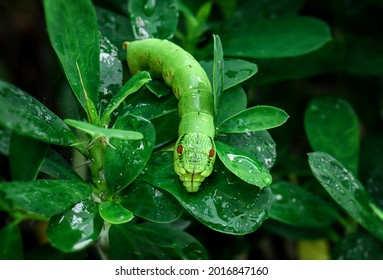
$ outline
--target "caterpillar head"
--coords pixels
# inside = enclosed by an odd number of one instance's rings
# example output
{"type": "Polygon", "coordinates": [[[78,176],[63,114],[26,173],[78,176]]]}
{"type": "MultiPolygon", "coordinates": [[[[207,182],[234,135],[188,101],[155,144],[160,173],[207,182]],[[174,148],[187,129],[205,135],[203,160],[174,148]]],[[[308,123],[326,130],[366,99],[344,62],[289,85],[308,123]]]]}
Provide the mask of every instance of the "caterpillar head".
{"type": "Polygon", "coordinates": [[[212,138],[204,134],[196,133],[185,133],[177,141],[174,152],[174,170],[179,176],[185,187],[188,192],[197,192],[201,183],[205,178],[211,174],[216,156],[216,151],[214,142],[212,138]]]}

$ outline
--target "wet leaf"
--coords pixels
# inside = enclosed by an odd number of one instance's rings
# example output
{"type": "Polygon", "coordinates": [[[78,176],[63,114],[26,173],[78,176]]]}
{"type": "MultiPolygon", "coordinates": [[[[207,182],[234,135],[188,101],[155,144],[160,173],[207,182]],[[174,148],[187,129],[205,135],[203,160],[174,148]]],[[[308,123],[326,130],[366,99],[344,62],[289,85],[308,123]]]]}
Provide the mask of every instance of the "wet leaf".
{"type": "Polygon", "coordinates": [[[58,117],[42,104],[31,96],[16,87],[5,82],[0,81],[0,125],[10,129],[21,135],[27,136],[47,143],[66,146],[70,146],[78,141],[75,136],[66,124],[58,117]]]}
{"type": "Polygon", "coordinates": [[[144,136],[144,139],[133,141],[122,139],[112,139],[109,143],[113,146],[107,146],[105,154],[104,172],[105,178],[108,188],[113,193],[123,189],[137,177],[144,167],[149,158],[154,146],[155,138],[155,131],[151,123],[147,120],[141,117],[130,115],[122,117],[119,117],[114,125],[114,129],[123,130],[131,130],[136,131],[144,136]]]}
{"type": "Polygon", "coordinates": [[[140,89],[144,84],[151,80],[150,74],[145,71],[141,71],[136,74],[124,84],[124,85],[116,94],[108,104],[103,113],[102,119],[101,120],[101,124],[104,125],[108,124],[110,120],[111,115],[119,106],[125,99],[126,97],[140,89]]]}
{"type": "Polygon", "coordinates": [[[93,104],[98,104],[98,97],[100,81],[100,50],[98,26],[96,13],[92,2],[88,0],[80,0],[69,3],[64,0],[43,0],[44,8],[48,32],[51,43],[60,61],[70,85],[75,95],[86,111],[90,109],[85,96],[90,99],[93,104]]]}
{"type": "Polygon", "coordinates": [[[356,179],[352,173],[348,170],[338,161],[328,154],[321,152],[315,152],[313,153],[309,153],[309,164],[314,175],[324,188],[341,207],[357,221],[374,235],[381,240],[383,240],[383,223],[377,214],[373,211],[371,199],[363,185],[356,179]]]}
{"type": "Polygon", "coordinates": [[[102,228],[103,222],[98,213],[98,204],[90,200],[85,200],[79,202],[63,213],[51,217],[47,229],[47,233],[48,239],[53,246],[65,252],[72,252],[81,250],[90,245],[97,240],[98,237],[102,228]]]}
{"type": "Polygon", "coordinates": [[[167,192],[157,188],[142,180],[135,180],[130,186],[123,191],[121,201],[121,205],[133,212],[135,215],[150,221],[160,223],[169,223],[178,219],[182,212],[182,208],[175,198],[167,192]]]}
{"type": "Polygon", "coordinates": [[[305,128],[310,144],[314,151],[326,152],[331,155],[339,161],[354,174],[357,174],[359,157],[360,136],[359,123],[357,116],[350,104],[346,100],[330,96],[329,97],[313,99],[309,104],[306,110],[304,120],[305,124],[305,128]]]}
{"type": "Polygon", "coordinates": [[[12,200],[18,207],[41,215],[50,216],[63,212],[75,203],[85,199],[91,195],[92,189],[91,185],[80,181],[62,180],[35,180],[37,181],[23,182],[14,182],[0,183],[0,191],[3,191],[8,199],[12,200]]]}
{"type": "Polygon", "coordinates": [[[9,224],[4,227],[0,229],[0,260],[19,260],[23,259],[22,237],[21,236],[20,230],[17,224],[9,224]]]}
{"type": "Polygon", "coordinates": [[[286,17],[278,17],[271,19],[254,21],[251,25],[241,24],[236,30],[230,34],[230,39],[223,40],[223,45],[226,56],[244,57],[253,58],[273,58],[299,56],[317,50],[332,39],[329,26],[324,22],[316,18],[299,16],[290,16],[286,17]]]}
{"type": "Polygon", "coordinates": [[[228,169],[241,179],[250,184],[255,185],[261,188],[268,186],[272,183],[272,179],[271,175],[266,167],[261,164],[257,159],[233,147],[222,142],[216,142],[217,153],[220,159],[228,169]]]}
{"type": "Polygon", "coordinates": [[[143,138],[142,134],[138,132],[121,129],[113,128],[109,129],[90,124],[86,122],[69,119],[66,119],[65,122],[69,125],[87,133],[95,139],[104,137],[107,140],[111,139],[130,140],[139,140],[143,138]]]}
{"type": "Polygon", "coordinates": [[[132,25],[134,34],[136,39],[154,38],[167,39],[171,39],[177,27],[179,14],[178,12],[177,1],[173,0],[153,1],[149,1],[131,0],[128,4],[130,20],[132,25]]]}
{"type": "Polygon", "coordinates": [[[383,260],[383,247],[381,243],[377,240],[371,236],[366,234],[360,233],[354,233],[346,236],[337,243],[334,250],[334,254],[333,258],[340,260],[383,260]]]}
{"type": "Polygon", "coordinates": [[[118,91],[122,87],[123,73],[122,63],[118,58],[118,48],[112,44],[108,37],[104,34],[100,34],[100,79],[99,98],[100,102],[99,107],[99,111],[103,112],[106,106],[112,98],[118,91]]]}
{"type": "Polygon", "coordinates": [[[101,217],[107,222],[111,224],[120,224],[128,222],[134,218],[134,214],[125,208],[120,204],[116,202],[110,201],[105,201],[107,202],[102,202],[99,207],[99,212],[101,217]]]}
{"type": "Polygon", "coordinates": [[[274,201],[269,213],[270,218],[295,226],[311,228],[319,228],[328,226],[336,222],[339,217],[339,215],[335,209],[328,203],[319,197],[299,186],[283,181],[274,182],[271,186],[274,201]]]}
{"type": "Polygon", "coordinates": [[[224,63],[222,46],[220,38],[218,35],[213,35],[214,43],[214,55],[213,72],[212,87],[214,99],[214,109],[216,118],[219,114],[221,110],[223,88],[224,74],[224,63]]]}
{"type": "Polygon", "coordinates": [[[99,29],[101,33],[107,35],[108,39],[118,48],[118,56],[120,60],[126,59],[126,51],[121,47],[124,41],[133,41],[134,39],[133,31],[128,17],[122,16],[114,12],[96,6],[96,11],[99,29]]]}
{"type": "Polygon", "coordinates": [[[215,127],[219,127],[222,123],[224,121],[230,117],[246,109],[247,105],[247,96],[243,88],[239,86],[235,86],[223,92],[221,102],[221,108],[220,113],[215,120],[215,127]]]}
{"type": "Polygon", "coordinates": [[[40,171],[53,177],[57,179],[70,180],[81,180],[80,176],[75,172],[70,164],[58,153],[52,149],[48,149],[47,153],[41,165],[40,170],[40,171]]]}
{"type": "Polygon", "coordinates": [[[168,259],[164,252],[163,252],[134,226],[129,223],[124,223],[126,224],[114,225],[111,226],[109,232],[110,256],[112,260],[125,260],[134,259],[147,260],[168,259]]]}
{"type": "Polygon", "coordinates": [[[217,139],[219,141],[227,144],[253,157],[259,161],[265,167],[270,170],[274,164],[276,160],[276,144],[267,130],[262,131],[230,134],[220,134],[217,139]]]}
{"type": "MultiPolygon", "coordinates": [[[[258,68],[256,64],[242,59],[232,58],[225,58],[223,61],[224,66],[224,70],[223,89],[224,91],[242,83],[243,82],[249,79],[253,76],[258,72],[258,68]]],[[[201,66],[203,67],[208,76],[210,81],[213,81],[213,60],[205,60],[200,62],[201,66]]]]}
{"type": "Polygon", "coordinates": [[[35,179],[39,171],[42,162],[44,157],[47,150],[48,144],[23,136],[13,133],[11,138],[10,149],[10,165],[11,169],[12,179],[16,181],[30,181],[35,179]]]}
{"type": "Polygon", "coordinates": [[[367,182],[366,188],[374,202],[379,208],[383,209],[383,195],[382,197],[383,191],[383,166],[379,166],[372,170],[371,175],[367,182]]]}
{"type": "Polygon", "coordinates": [[[251,132],[264,130],[274,128],[281,125],[286,122],[289,116],[281,109],[269,106],[256,106],[251,108],[244,110],[229,118],[224,121],[218,128],[218,132],[235,133],[251,132]]]}
{"type": "Polygon", "coordinates": [[[188,260],[207,259],[208,255],[205,248],[202,245],[202,244],[191,235],[170,225],[166,224],[148,223],[144,223],[136,226],[136,228],[146,236],[150,240],[155,244],[160,247],[171,248],[175,250],[178,255],[181,259],[188,260]]]}
{"type": "Polygon", "coordinates": [[[225,168],[221,162],[217,159],[213,173],[202,183],[200,191],[192,194],[186,191],[179,178],[172,168],[173,162],[173,156],[172,152],[155,152],[140,177],[153,185],[171,193],[181,204],[186,210],[202,223],[211,228],[218,231],[231,234],[244,234],[252,232],[256,230],[268,216],[268,210],[271,206],[272,199],[271,192],[269,188],[260,189],[246,183],[238,178],[225,168]]]}
{"type": "Polygon", "coordinates": [[[9,149],[11,134],[11,130],[8,129],[0,126],[0,154],[7,156],[9,155],[9,149]]]}

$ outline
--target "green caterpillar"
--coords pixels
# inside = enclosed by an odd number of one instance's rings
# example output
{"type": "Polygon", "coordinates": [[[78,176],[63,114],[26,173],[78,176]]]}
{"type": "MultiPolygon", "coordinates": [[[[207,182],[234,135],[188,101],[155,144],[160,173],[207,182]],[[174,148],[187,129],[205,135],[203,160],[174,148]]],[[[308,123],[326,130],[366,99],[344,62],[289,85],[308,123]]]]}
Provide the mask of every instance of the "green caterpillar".
{"type": "Polygon", "coordinates": [[[193,56],[175,44],[166,40],[154,39],[149,39],[131,42],[126,42],[122,45],[126,48],[129,71],[133,74],[141,70],[149,71],[153,77],[162,77],[167,86],[171,87],[177,99],[179,99],[178,109],[181,119],[178,131],[178,138],[174,152],[174,170],[179,176],[185,187],[188,192],[194,192],[198,191],[202,181],[211,174],[215,160],[216,154],[215,144],[213,139],[215,134],[214,119],[214,105],[211,85],[206,73],[193,56]]]}

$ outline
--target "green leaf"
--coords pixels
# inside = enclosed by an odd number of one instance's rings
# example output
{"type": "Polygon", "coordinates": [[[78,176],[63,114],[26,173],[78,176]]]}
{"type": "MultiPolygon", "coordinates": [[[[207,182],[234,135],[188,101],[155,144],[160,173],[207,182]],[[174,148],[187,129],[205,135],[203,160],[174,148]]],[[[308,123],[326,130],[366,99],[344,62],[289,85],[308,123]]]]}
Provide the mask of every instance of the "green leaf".
{"type": "Polygon", "coordinates": [[[89,105],[85,99],[90,99],[93,104],[98,104],[98,97],[100,81],[100,49],[98,27],[97,19],[94,7],[90,0],[80,0],[69,3],[64,0],[44,0],[43,2],[49,37],[52,45],[62,65],[67,78],[73,91],[83,108],[89,113],[89,105]]]}
{"type": "Polygon", "coordinates": [[[121,47],[124,41],[131,41],[135,39],[133,34],[132,27],[128,18],[120,15],[115,12],[110,11],[96,6],[96,11],[99,28],[102,34],[107,35],[108,39],[112,42],[112,44],[118,47],[118,56],[120,60],[126,59],[126,51],[121,47]]]}
{"type": "Polygon", "coordinates": [[[289,116],[281,109],[269,106],[256,106],[251,108],[244,110],[227,119],[222,123],[218,129],[218,132],[234,133],[238,133],[258,131],[274,128],[281,125],[286,122],[289,116]]]}
{"type": "Polygon", "coordinates": [[[58,145],[69,146],[77,142],[76,137],[63,121],[42,104],[31,96],[14,86],[0,80],[0,125],[10,129],[21,135],[28,136],[37,140],[48,143],[58,145]]]}
{"type": "Polygon", "coordinates": [[[277,156],[276,151],[276,145],[274,141],[267,130],[251,132],[242,133],[230,134],[222,134],[218,136],[217,141],[225,143],[253,157],[259,161],[265,167],[270,170],[274,164],[277,156]]]}
{"type": "Polygon", "coordinates": [[[271,192],[269,188],[260,189],[246,183],[239,179],[224,167],[220,161],[215,162],[215,168],[212,174],[202,183],[200,191],[192,194],[186,191],[179,178],[172,168],[173,160],[173,152],[158,152],[153,154],[144,171],[140,177],[155,186],[171,193],[181,204],[187,211],[202,223],[211,228],[218,231],[231,234],[245,234],[255,231],[267,217],[267,213],[272,201],[271,192]]]}
{"type": "Polygon", "coordinates": [[[167,86],[164,82],[160,80],[154,79],[147,83],[146,86],[152,93],[158,97],[166,96],[167,95],[171,93],[173,93],[172,92],[171,88],[167,86]]]}
{"type": "Polygon", "coordinates": [[[122,115],[128,115],[128,114],[140,116],[145,118],[149,120],[177,111],[178,103],[178,99],[174,95],[174,94],[163,96],[160,99],[147,91],[142,91],[131,97],[127,99],[127,104],[122,111],[122,115]]]}
{"type": "Polygon", "coordinates": [[[175,250],[178,256],[185,260],[196,260],[207,259],[208,255],[206,250],[199,241],[189,234],[170,225],[166,224],[147,223],[143,223],[136,226],[137,229],[144,234],[147,238],[160,247],[170,248],[175,250]]]}
{"type": "Polygon", "coordinates": [[[140,89],[142,85],[146,83],[151,80],[150,74],[145,71],[141,71],[137,73],[131,78],[125,84],[117,93],[112,99],[109,103],[105,109],[101,120],[101,124],[104,125],[108,124],[110,120],[111,115],[125,99],[126,97],[140,89]]]}
{"type": "Polygon", "coordinates": [[[224,91],[221,98],[221,108],[220,113],[216,119],[215,118],[215,123],[216,127],[219,127],[223,121],[236,114],[246,109],[247,105],[247,96],[245,92],[241,86],[236,86],[224,91]]]}
{"type": "Polygon", "coordinates": [[[111,259],[118,260],[140,259],[141,260],[168,259],[168,257],[154,244],[144,235],[138,230],[130,223],[123,223],[125,224],[113,225],[110,228],[109,233],[110,255],[111,259]]]}
{"type": "Polygon", "coordinates": [[[47,155],[44,158],[40,168],[40,171],[53,177],[53,178],[67,180],[81,180],[80,176],[73,170],[73,168],[62,156],[52,149],[48,149],[47,155]]]}
{"type": "Polygon", "coordinates": [[[66,119],[65,122],[69,125],[78,129],[85,132],[90,135],[95,139],[96,138],[103,137],[107,139],[107,140],[111,139],[132,140],[139,140],[143,138],[143,135],[140,133],[135,131],[131,131],[120,129],[109,129],[101,127],[85,122],[70,119],[66,119]]]}
{"type": "Polygon", "coordinates": [[[25,182],[14,182],[0,183],[0,191],[5,192],[7,198],[13,201],[18,207],[41,215],[50,216],[60,213],[67,209],[73,204],[85,199],[91,195],[92,189],[90,185],[80,181],[60,180],[35,180],[37,181],[25,182]]]}
{"type": "Polygon", "coordinates": [[[310,144],[314,151],[318,151],[325,152],[331,155],[341,162],[344,166],[355,174],[357,174],[359,157],[360,137],[359,122],[356,114],[351,106],[346,100],[330,96],[325,98],[317,98],[312,100],[307,107],[304,118],[305,128],[310,144]]]}
{"type": "Polygon", "coordinates": [[[325,239],[330,240],[334,239],[334,234],[333,230],[329,227],[313,228],[292,226],[281,222],[279,222],[273,219],[268,219],[263,223],[262,228],[266,230],[268,233],[292,240],[312,240],[325,239]]]}
{"type": "Polygon", "coordinates": [[[125,223],[131,221],[134,217],[133,213],[128,210],[125,208],[120,204],[116,202],[110,201],[105,201],[107,202],[102,202],[99,207],[99,211],[100,215],[104,220],[105,221],[111,224],[120,224],[125,223]]]}
{"type": "Polygon", "coordinates": [[[143,139],[136,141],[130,141],[123,139],[112,139],[110,144],[114,147],[107,146],[105,154],[104,174],[108,189],[114,192],[120,191],[133,181],[141,172],[149,158],[154,146],[155,138],[155,131],[151,123],[147,120],[141,117],[130,115],[118,118],[114,126],[115,129],[124,130],[132,130],[137,131],[145,137],[143,139]]]}
{"type": "Polygon", "coordinates": [[[23,136],[13,133],[11,138],[10,149],[10,163],[12,178],[15,181],[30,181],[35,179],[39,171],[42,162],[44,157],[47,150],[48,144],[23,136]]]}
{"type": "Polygon", "coordinates": [[[9,155],[9,152],[10,140],[12,132],[8,128],[2,127],[0,125],[0,154],[7,156],[9,155]]]}
{"type": "Polygon", "coordinates": [[[81,250],[95,242],[100,234],[103,224],[102,220],[98,213],[98,205],[93,201],[89,200],[85,200],[77,203],[63,213],[51,217],[47,229],[47,233],[48,239],[53,246],[65,252],[72,252],[81,250]]]}
{"type": "Polygon", "coordinates": [[[314,175],[325,189],[342,208],[364,227],[381,240],[383,240],[383,222],[373,210],[371,206],[371,199],[363,185],[356,179],[352,173],[348,170],[338,161],[328,154],[321,152],[308,153],[310,167],[314,175]]]}
{"type": "Polygon", "coordinates": [[[142,180],[135,180],[132,185],[125,189],[120,200],[122,206],[131,211],[136,215],[150,221],[160,223],[169,223],[178,219],[182,213],[182,208],[175,198],[167,192],[157,188],[142,180]]]}
{"type": "Polygon", "coordinates": [[[237,176],[241,179],[250,184],[255,185],[261,188],[268,186],[272,183],[272,179],[271,175],[266,167],[253,157],[229,145],[225,144],[221,142],[216,142],[217,153],[219,157],[226,167],[237,176]]]}
{"type": "Polygon", "coordinates": [[[213,75],[213,82],[212,86],[213,88],[215,116],[217,117],[219,115],[221,108],[221,102],[223,90],[224,70],[224,66],[223,53],[221,41],[219,36],[217,35],[213,35],[214,43],[214,52],[213,75]]]}
{"type": "Polygon", "coordinates": [[[350,235],[345,236],[343,239],[339,241],[334,250],[334,254],[333,258],[340,260],[383,260],[383,247],[381,243],[370,235],[361,233],[355,233],[350,235]]]}
{"type": "Polygon", "coordinates": [[[136,39],[154,38],[167,39],[171,39],[177,27],[179,14],[177,5],[177,1],[173,0],[153,1],[130,0],[128,4],[130,19],[133,29],[134,34],[136,39]]]}
{"type": "Polygon", "coordinates": [[[226,56],[257,58],[270,58],[289,57],[301,55],[317,50],[332,39],[329,26],[324,22],[316,18],[299,16],[292,16],[288,17],[277,17],[273,19],[263,20],[258,20],[251,24],[243,24],[231,33],[230,39],[223,40],[223,44],[226,56]]]}
{"type": "Polygon", "coordinates": [[[160,98],[157,97],[147,91],[143,91],[129,97],[128,96],[127,104],[120,115],[125,115],[129,114],[141,116],[151,121],[156,131],[156,147],[159,147],[172,141],[178,137],[178,127],[180,119],[177,107],[178,107],[178,101],[174,94],[167,95],[160,98]]]}
{"type": "Polygon", "coordinates": [[[366,188],[374,202],[379,208],[383,209],[383,166],[378,166],[373,171],[372,169],[371,174],[367,182],[366,188]]]}
{"type": "Polygon", "coordinates": [[[335,42],[329,42],[319,49],[313,52],[303,55],[293,57],[262,59],[253,59],[257,64],[259,69],[263,69],[257,75],[255,80],[256,84],[268,84],[282,81],[300,79],[310,77],[337,70],[339,66],[344,64],[344,47],[335,42]]]}
{"type": "Polygon", "coordinates": [[[117,47],[110,42],[109,38],[102,34],[100,34],[100,78],[99,101],[100,99],[99,111],[102,112],[104,111],[105,107],[122,86],[123,74],[123,69],[121,61],[118,58],[118,51],[117,47]]]}
{"type": "MultiPolygon", "coordinates": [[[[246,61],[241,59],[231,58],[227,58],[223,60],[224,68],[223,89],[224,91],[242,83],[247,80],[253,76],[258,72],[258,68],[256,64],[251,62],[246,61]]],[[[214,64],[212,60],[205,60],[200,62],[201,66],[203,67],[208,76],[210,81],[213,81],[213,64],[214,64]]]]}
{"type": "Polygon", "coordinates": [[[20,230],[17,224],[8,224],[0,230],[0,260],[19,260],[23,259],[22,237],[21,236],[20,230]]]}
{"type": "Polygon", "coordinates": [[[274,201],[269,213],[270,218],[277,220],[284,223],[301,227],[318,228],[325,227],[330,225],[337,221],[339,215],[332,205],[328,203],[319,197],[299,186],[283,181],[275,182],[271,185],[274,201]]]}

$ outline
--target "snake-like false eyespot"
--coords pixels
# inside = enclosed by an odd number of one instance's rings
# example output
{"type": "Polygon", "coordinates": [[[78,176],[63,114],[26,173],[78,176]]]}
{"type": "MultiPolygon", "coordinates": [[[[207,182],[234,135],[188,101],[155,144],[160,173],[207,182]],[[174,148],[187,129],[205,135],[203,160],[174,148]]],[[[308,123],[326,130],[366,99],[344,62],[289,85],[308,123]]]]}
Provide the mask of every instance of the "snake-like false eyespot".
{"type": "Polygon", "coordinates": [[[183,152],[183,145],[178,145],[177,150],[178,155],[181,155],[183,152]]]}
{"type": "Polygon", "coordinates": [[[212,148],[209,150],[209,158],[213,158],[215,155],[215,150],[216,149],[212,148]]]}

